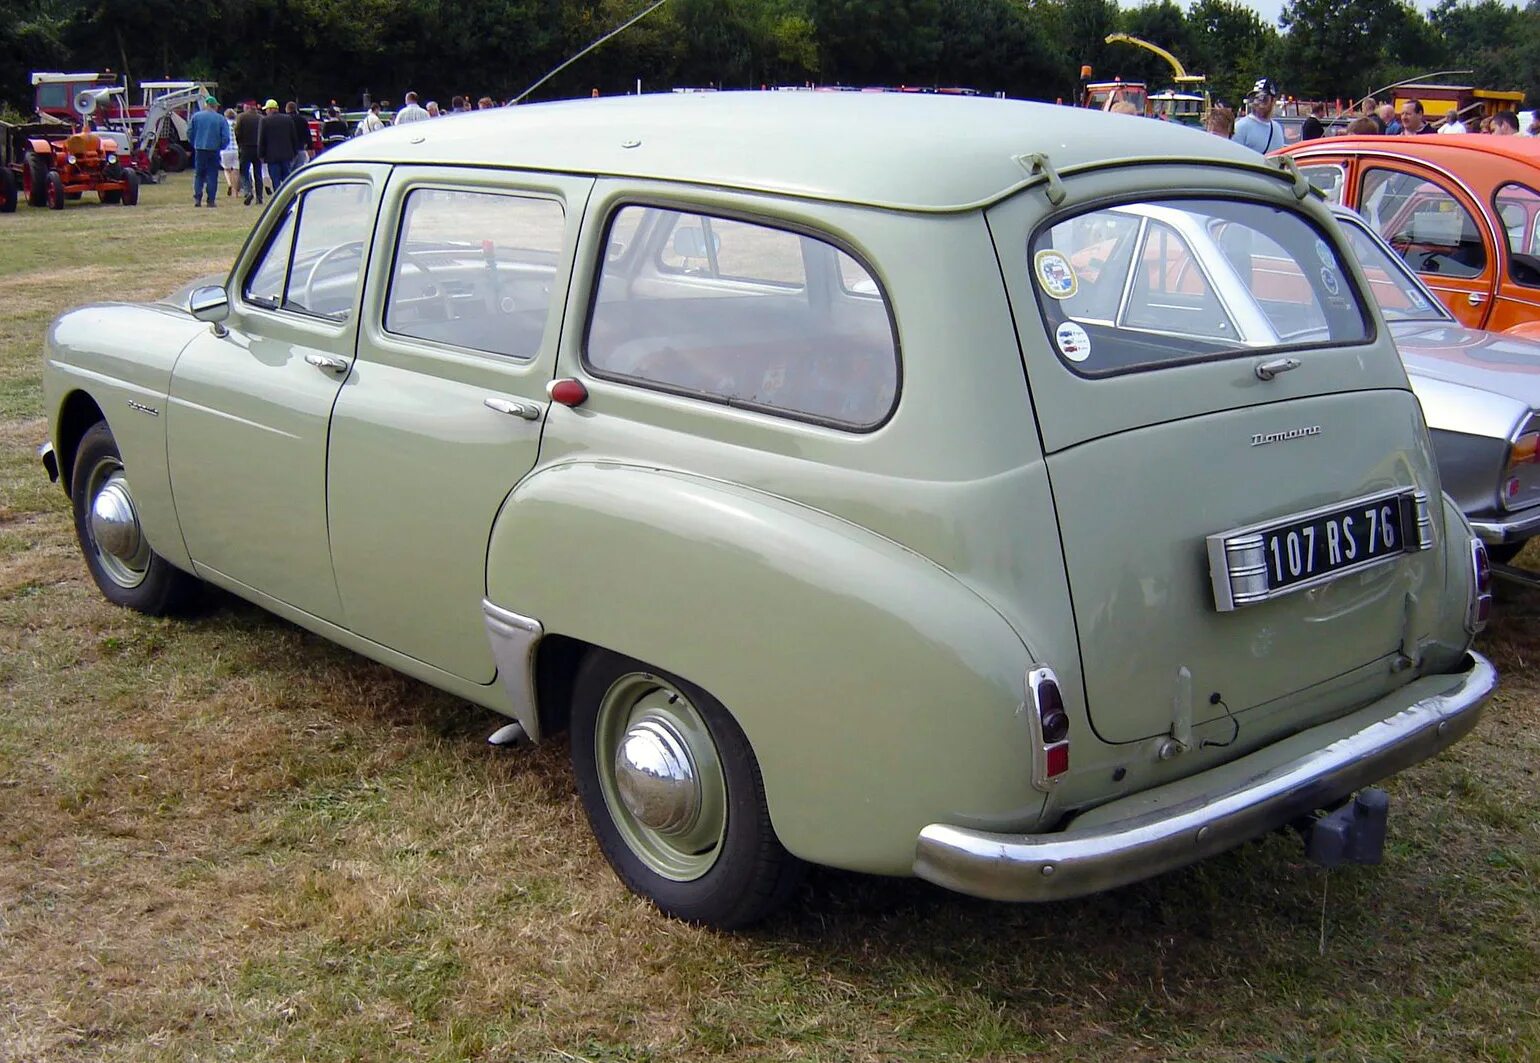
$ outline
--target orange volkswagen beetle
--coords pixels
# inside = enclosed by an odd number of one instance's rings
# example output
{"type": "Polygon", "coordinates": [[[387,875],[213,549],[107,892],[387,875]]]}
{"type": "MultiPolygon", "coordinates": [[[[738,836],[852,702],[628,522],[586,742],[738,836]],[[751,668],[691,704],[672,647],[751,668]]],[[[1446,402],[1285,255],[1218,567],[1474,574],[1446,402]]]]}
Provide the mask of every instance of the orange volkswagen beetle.
{"type": "Polygon", "coordinates": [[[1461,323],[1473,328],[1540,335],[1540,137],[1469,135],[1340,137],[1300,143],[1276,153],[1293,157],[1309,180],[1333,201],[1357,210],[1424,280],[1461,323]]]}

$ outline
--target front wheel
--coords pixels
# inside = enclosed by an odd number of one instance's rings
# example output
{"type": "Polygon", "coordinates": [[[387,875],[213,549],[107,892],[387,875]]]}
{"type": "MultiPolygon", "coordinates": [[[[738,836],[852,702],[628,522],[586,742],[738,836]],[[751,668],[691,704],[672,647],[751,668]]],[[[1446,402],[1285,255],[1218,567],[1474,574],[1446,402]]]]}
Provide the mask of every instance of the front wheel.
{"type": "Polygon", "coordinates": [[[177,569],[153,550],[144,535],[129,480],[114,437],[105,422],[98,422],[85,432],[78,448],[70,487],[77,535],[88,567],[97,586],[109,601],[153,616],[180,610],[190,599],[198,586],[197,579],[177,569]]]}
{"type": "Polygon", "coordinates": [[[45,195],[47,208],[54,210],[63,210],[67,195],[62,177],[57,171],[49,171],[45,180],[45,195]]]}
{"type": "Polygon", "coordinates": [[[124,172],[124,180],[125,186],[121,194],[120,203],[125,206],[136,206],[139,200],[140,188],[140,176],[137,170],[130,168],[124,172]]]}
{"type": "Polygon", "coordinates": [[[571,724],[571,755],[578,788],[589,822],[607,859],[625,883],[671,916],[729,930],[757,922],[785,904],[800,881],[806,865],[783,849],[771,825],[758,763],[744,733],[724,707],[702,689],[637,661],[597,649],[584,660],[574,684],[571,724]]]}

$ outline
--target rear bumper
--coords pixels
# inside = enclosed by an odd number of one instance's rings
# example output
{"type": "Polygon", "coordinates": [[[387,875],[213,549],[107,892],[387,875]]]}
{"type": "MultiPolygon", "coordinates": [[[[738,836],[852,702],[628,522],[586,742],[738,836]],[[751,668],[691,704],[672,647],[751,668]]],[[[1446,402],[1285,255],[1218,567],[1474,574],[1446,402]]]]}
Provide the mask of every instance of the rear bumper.
{"type": "Polygon", "coordinates": [[[958,892],[999,900],[1048,901],[1087,895],[1157,875],[1223,851],[1333,803],[1359,789],[1439,753],[1471,730],[1498,681],[1494,667],[1478,654],[1468,653],[1459,670],[1418,680],[1405,690],[1340,720],[1308,730],[1213,771],[1214,786],[1193,788],[1191,779],[1136,795],[1141,812],[1093,826],[1040,835],[998,834],[940,824],[928,825],[919,835],[914,870],[918,876],[958,892]],[[1167,805],[1161,800],[1161,788],[1180,793],[1167,805]],[[1151,803],[1164,806],[1148,812],[1151,803]]]}
{"type": "Polygon", "coordinates": [[[1540,532],[1540,506],[1525,513],[1506,520],[1488,519],[1470,519],[1471,526],[1476,535],[1488,545],[1500,545],[1524,541],[1540,532]]]}

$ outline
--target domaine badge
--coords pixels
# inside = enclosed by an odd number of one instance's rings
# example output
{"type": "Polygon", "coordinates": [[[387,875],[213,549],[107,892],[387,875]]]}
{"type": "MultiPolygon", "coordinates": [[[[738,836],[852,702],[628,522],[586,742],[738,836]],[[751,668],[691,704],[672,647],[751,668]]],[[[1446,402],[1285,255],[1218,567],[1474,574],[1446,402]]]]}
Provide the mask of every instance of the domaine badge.
{"type": "Polygon", "coordinates": [[[1252,434],[1250,443],[1252,447],[1304,438],[1321,434],[1323,428],[1319,425],[1304,427],[1294,428],[1276,432],[1252,434]]]}

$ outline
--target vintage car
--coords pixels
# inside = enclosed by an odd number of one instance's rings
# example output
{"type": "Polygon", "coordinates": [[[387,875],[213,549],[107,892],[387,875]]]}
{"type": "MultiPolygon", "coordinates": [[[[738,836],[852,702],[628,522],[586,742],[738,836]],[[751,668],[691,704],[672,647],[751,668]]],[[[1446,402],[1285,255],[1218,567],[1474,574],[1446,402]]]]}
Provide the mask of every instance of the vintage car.
{"type": "Polygon", "coordinates": [[[1339,137],[1299,144],[1283,150],[1330,200],[1358,210],[1420,276],[1463,325],[1503,332],[1516,327],[1540,336],[1540,180],[1540,141],[1530,137],[1471,135],[1401,137],[1339,137]]]}
{"type": "Polygon", "coordinates": [[[1458,503],[1496,561],[1510,561],[1540,529],[1540,395],[1540,341],[1468,327],[1459,323],[1383,240],[1353,211],[1337,208],[1338,219],[1359,262],[1400,353],[1430,430],[1444,489],[1458,503]]]}
{"type": "Polygon", "coordinates": [[[86,565],[108,600],[153,613],[176,609],[200,579],[514,721],[493,737],[568,735],[577,790],[601,848],[624,881],[668,913],[717,926],[742,926],[784,903],[806,862],[925,879],[980,897],[1044,901],[1101,891],[1199,860],[1284,825],[1300,825],[1318,861],[1377,860],[1386,825],[1383,792],[1360,789],[1440,751],[1472,729],[1496,674],[1470,647],[1491,603],[1486,550],[1441,488],[1431,443],[1394,345],[1330,211],[1297,173],[1206,134],[1134,118],[992,99],[889,94],[713,94],[591,100],[490,111],[388,130],[335,147],[283,184],[222,283],[158,305],[97,304],[61,315],[46,336],[44,464],[70,494],[86,565]],[[1209,276],[1190,248],[1207,238],[1282,263],[1299,286],[1261,303],[1233,301],[1234,277],[1209,276]]]}

